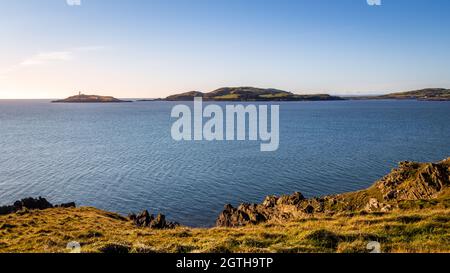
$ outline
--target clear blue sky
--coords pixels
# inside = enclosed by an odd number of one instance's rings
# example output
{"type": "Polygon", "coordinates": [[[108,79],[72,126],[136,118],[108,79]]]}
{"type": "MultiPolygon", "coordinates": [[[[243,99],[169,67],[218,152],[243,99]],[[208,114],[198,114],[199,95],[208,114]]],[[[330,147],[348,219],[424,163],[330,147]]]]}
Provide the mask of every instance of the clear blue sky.
{"type": "Polygon", "coordinates": [[[272,87],[300,93],[371,94],[428,87],[450,87],[450,0],[382,0],[382,6],[369,6],[365,0],[177,0],[81,0],[81,6],[68,6],[65,0],[0,0],[0,98],[52,98],[68,96],[78,90],[88,93],[110,94],[119,97],[160,97],[175,93],[192,90],[209,91],[222,86],[247,86],[272,87]]]}

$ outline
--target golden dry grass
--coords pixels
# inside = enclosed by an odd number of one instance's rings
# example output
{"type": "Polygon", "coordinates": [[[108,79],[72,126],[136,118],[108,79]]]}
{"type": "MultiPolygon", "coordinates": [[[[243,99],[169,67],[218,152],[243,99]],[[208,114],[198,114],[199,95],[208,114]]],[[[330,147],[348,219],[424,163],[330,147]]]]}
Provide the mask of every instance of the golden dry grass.
{"type": "Polygon", "coordinates": [[[311,252],[367,252],[366,248],[368,241],[377,241],[381,243],[381,251],[386,252],[450,252],[450,208],[440,208],[391,212],[386,214],[375,213],[364,215],[357,213],[331,217],[319,216],[282,223],[270,223],[239,228],[192,228],[182,227],[172,230],[154,230],[134,227],[130,221],[118,215],[93,208],[83,207],[70,209],[50,209],[42,211],[27,211],[0,217],[0,252],[68,252],[66,246],[69,241],[76,241],[81,244],[83,252],[127,251],[136,253],[149,252],[288,252],[292,253],[311,252]]]}

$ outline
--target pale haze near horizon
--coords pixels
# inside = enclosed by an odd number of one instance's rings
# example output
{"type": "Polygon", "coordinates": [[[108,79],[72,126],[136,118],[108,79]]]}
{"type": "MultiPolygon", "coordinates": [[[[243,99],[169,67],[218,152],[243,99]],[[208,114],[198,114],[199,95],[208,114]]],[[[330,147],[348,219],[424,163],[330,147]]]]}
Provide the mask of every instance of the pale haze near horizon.
{"type": "Polygon", "coordinates": [[[252,0],[206,1],[118,1],[83,0],[81,6],[68,6],[65,0],[20,1],[2,0],[0,13],[0,99],[29,98],[63,98],[80,92],[88,94],[109,95],[121,98],[156,98],[193,90],[207,92],[225,86],[250,86],[281,89],[297,93],[327,93],[341,95],[378,94],[432,87],[450,88],[450,24],[447,19],[450,14],[450,1],[442,0],[383,0],[381,6],[368,6],[365,0],[318,1],[256,1],[252,0]]]}

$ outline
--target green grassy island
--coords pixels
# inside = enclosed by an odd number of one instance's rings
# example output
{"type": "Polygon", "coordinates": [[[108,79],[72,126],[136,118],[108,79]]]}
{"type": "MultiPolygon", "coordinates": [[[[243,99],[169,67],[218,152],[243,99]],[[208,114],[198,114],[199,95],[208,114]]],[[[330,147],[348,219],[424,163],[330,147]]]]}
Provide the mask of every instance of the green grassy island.
{"type": "Polygon", "coordinates": [[[275,89],[266,89],[251,87],[224,87],[208,93],[203,93],[198,91],[194,91],[173,95],[162,100],[169,101],[192,101],[196,97],[200,97],[207,101],[302,101],[343,100],[343,98],[326,94],[302,95],[296,94],[286,91],[275,89]]]}

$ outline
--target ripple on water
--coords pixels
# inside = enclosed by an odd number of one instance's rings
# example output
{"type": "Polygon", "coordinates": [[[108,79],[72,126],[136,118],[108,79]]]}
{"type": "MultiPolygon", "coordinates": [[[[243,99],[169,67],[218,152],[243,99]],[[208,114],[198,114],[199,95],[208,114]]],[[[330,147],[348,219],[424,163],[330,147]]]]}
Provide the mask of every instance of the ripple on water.
{"type": "Polygon", "coordinates": [[[211,225],[225,203],[261,202],[266,195],[283,194],[299,191],[308,197],[361,189],[371,184],[403,160],[436,161],[450,156],[450,104],[408,101],[315,102],[303,103],[281,103],[280,124],[280,149],[274,153],[260,153],[258,142],[174,142],[170,136],[170,111],[173,103],[155,102],[115,105],[55,105],[44,101],[12,102],[0,101],[0,204],[6,204],[27,196],[45,196],[53,202],[75,201],[79,204],[93,206],[126,214],[144,209],[164,213],[171,219],[188,225],[203,226],[211,225]]]}

